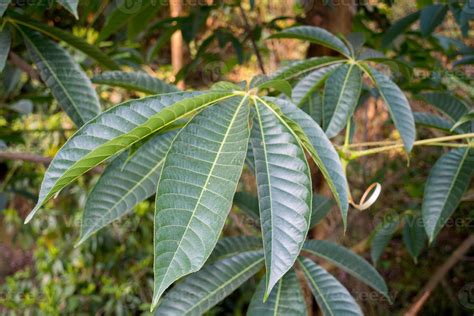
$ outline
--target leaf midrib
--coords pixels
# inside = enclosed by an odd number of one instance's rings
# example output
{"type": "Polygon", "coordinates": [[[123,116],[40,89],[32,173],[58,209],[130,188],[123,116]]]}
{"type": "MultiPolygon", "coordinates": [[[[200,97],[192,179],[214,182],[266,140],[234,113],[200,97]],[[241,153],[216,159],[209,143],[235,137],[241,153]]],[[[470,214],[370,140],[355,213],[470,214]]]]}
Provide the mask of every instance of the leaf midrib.
{"type": "MultiPolygon", "coordinates": [[[[348,69],[346,75],[344,79],[343,84],[340,90],[340,95],[339,93],[338,99],[336,103],[336,106],[329,121],[329,125],[327,127],[327,131],[332,126],[334,117],[341,105],[341,102],[346,88],[348,84],[349,78],[351,75],[352,70],[354,66],[355,65],[351,64],[348,69]]],[[[324,101],[325,103],[326,101],[326,97],[324,101]]]]}
{"type": "Polygon", "coordinates": [[[330,315],[334,315],[334,314],[324,295],[324,293],[322,293],[320,289],[312,277],[310,273],[307,269],[304,263],[299,258],[298,261],[300,264],[300,265],[311,284],[314,288],[319,294],[319,296],[326,307],[326,308],[330,314],[330,315]]]}

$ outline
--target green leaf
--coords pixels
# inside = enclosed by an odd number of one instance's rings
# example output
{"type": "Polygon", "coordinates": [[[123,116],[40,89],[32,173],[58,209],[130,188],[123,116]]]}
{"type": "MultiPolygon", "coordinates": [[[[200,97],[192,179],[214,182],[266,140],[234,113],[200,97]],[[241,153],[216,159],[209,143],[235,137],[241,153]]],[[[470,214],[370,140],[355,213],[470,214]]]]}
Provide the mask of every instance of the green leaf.
{"type": "Polygon", "coordinates": [[[97,42],[103,41],[122,28],[132,21],[135,16],[139,15],[144,12],[152,10],[156,12],[161,6],[161,2],[157,1],[147,0],[142,1],[124,1],[113,11],[108,15],[104,26],[101,31],[97,40],[97,42]]]}
{"type": "Polygon", "coordinates": [[[323,109],[322,100],[322,95],[318,92],[311,94],[311,96],[302,104],[301,104],[300,108],[306,113],[320,126],[321,126],[322,122],[322,118],[323,114],[322,113],[323,109]]]}
{"type": "Polygon", "coordinates": [[[403,236],[403,240],[406,247],[408,251],[416,263],[418,257],[425,246],[426,236],[424,228],[423,221],[422,217],[418,215],[407,216],[404,221],[403,236]]]}
{"type": "Polygon", "coordinates": [[[430,93],[425,93],[420,96],[428,103],[432,105],[446,115],[456,122],[464,115],[468,112],[468,108],[464,102],[460,99],[454,95],[448,92],[434,92],[430,93]]]}
{"type": "Polygon", "coordinates": [[[376,265],[383,252],[392,238],[392,237],[397,230],[399,226],[400,221],[398,217],[389,220],[381,224],[378,228],[372,240],[371,245],[371,257],[374,265],[376,265]]]}
{"type": "Polygon", "coordinates": [[[330,66],[318,69],[312,72],[298,82],[293,89],[292,93],[292,97],[293,101],[296,105],[301,106],[308,103],[312,101],[312,97],[317,90],[323,85],[326,80],[334,71],[339,65],[330,66]]]}
{"type": "Polygon", "coordinates": [[[332,208],[335,204],[333,200],[324,196],[316,194],[313,195],[312,206],[312,211],[311,215],[310,228],[314,227],[316,225],[330,212],[332,208]]]}
{"type": "Polygon", "coordinates": [[[380,57],[368,57],[363,60],[375,62],[380,64],[384,64],[390,68],[392,72],[400,73],[401,74],[407,78],[411,78],[411,77],[413,73],[413,67],[410,65],[400,60],[392,58],[380,57]]]}
{"type": "Polygon", "coordinates": [[[77,9],[79,0],[54,0],[58,3],[71,13],[77,20],[78,18],[78,14],[77,9]]]}
{"type": "Polygon", "coordinates": [[[308,231],[311,213],[312,193],[310,171],[302,148],[292,133],[264,103],[256,100],[254,122],[251,139],[254,151],[261,223],[265,254],[266,272],[266,292],[268,296],[274,286],[293,265],[301,249],[308,231]]]}
{"type": "Polygon", "coordinates": [[[390,27],[385,33],[382,39],[382,47],[387,48],[393,44],[394,40],[404,32],[414,23],[419,19],[420,15],[420,11],[415,11],[417,12],[412,13],[398,20],[393,24],[390,27]]]}
{"type": "Polygon", "coordinates": [[[0,0],[0,17],[2,17],[7,9],[11,1],[12,0],[0,0]]]}
{"type": "Polygon", "coordinates": [[[107,167],[88,197],[83,215],[81,229],[81,237],[77,244],[78,245],[82,243],[94,233],[123,216],[133,209],[137,204],[151,196],[155,193],[162,165],[167,151],[177,132],[170,132],[163,135],[156,135],[144,144],[129,158],[129,152],[124,152],[118,157],[107,167]]]}
{"type": "Polygon", "coordinates": [[[95,91],[89,79],[76,62],[72,58],[67,51],[54,42],[47,39],[38,33],[24,27],[19,28],[24,37],[29,52],[38,69],[39,74],[46,85],[50,88],[51,92],[60,105],[77,126],[81,126],[97,115],[100,111],[99,101],[95,91]]]}
{"type": "Polygon", "coordinates": [[[324,315],[363,315],[360,308],[346,288],[335,278],[325,270],[309,259],[300,257],[298,261],[303,271],[309,286],[314,296],[324,315]]]}
{"type": "Polygon", "coordinates": [[[448,6],[443,4],[436,4],[425,7],[421,10],[420,19],[420,28],[422,35],[426,37],[432,33],[435,29],[438,26],[442,23],[446,14],[448,10],[448,6]]]}
{"type": "Polygon", "coordinates": [[[255,220],[259,220],[259,209],[258,198],[246,192],[236,192],[235,196],[234,197],[234,202],[244,213],[250,217],[255,220]]]}
{"type": "Polygon", "coordinates": [[[258,90],[269,89],[273,89],[284,94],[290,98],[291,98],[292,91],[292,87],[288,82],[288,81],[281,79],[273,79],[275,80],[270,80],[263,83],[257,86],[258,90]]]}
{"type": "Polygon", "coordinates": [[[176,87],[168,84],[156,78],[151,76],[144,72],[132,72],[112,71],[108,71],[95,76],[92,78],[92,82],[98,84],[103,84],[121,87],[129,90],[142,92],[150,94],[160,94],[180,91],[176,87]]]}
{"type": "Polygon", "coordinates": [[[465,191],[468,189],[474,169],[474,150],[465,148],[459,148],[451,151],[443,155],[436,163],[431,170],[425,186],[422,210],[423,218],[425,229],[431,243],[454,211],[458,206],[465,191]]]}
{"type": "Polygon", "coordinates": [[[326,131],[326,135],[330,138],[335,137],[346,126],[348,118],[352,115],[358,102],[360,96],[362,85],[362,74],[359,68],[353,64],[345,64],[336,69],[329,77],[325,86],[323,98],[323,127],[326,131]]]}
{"type": "Polygon", "coordinates": [[[264,304],[265,286],[265,279],[261,280],[256,291],[253,296],[248,309],[247,314],[249,316],[275,316],[280,315],[285,316],[289,315],[296,316],[303,316],[307,315],[307,308],[295,270],[291,268],[277,284],[264,304]]]}
{"type": "Polygon", "coordinates": [[[171,316],[194,315],[198,316],[203,314],[229,295],[260,270],[263,264],[264,259],[262,251],[254,251],[250,252],[245,252],[238,255],[220,260],[210,265],[204,266],[202,270],[189,276],[175,286],[164,296],[154,314],[155,315],[166,315],[171,316]]]}
{"type": "Polygon", "coordinates": [[[321,240],[309,240],[304,243],[303,251],[310,253],[329,261],[335,265],[376,290],[390,300],[387,285],[382,277],[366,260],[347,249],[337,244],[321,240]]]}
{"type": "Polygon", "coordinates": [[[119,66],[109,57],[100,50],[97,46],[89,44],[84,40],[56,27],[52,27],[47,25],[27,18],[21,15],[11,12],[8,17],[13,20],[15,24],[19,24],[31,29],[39,32],[58,41],[63,41],[73,47],[95,60],[100,64],[108,69],[119,69],[119,66]]]}
{"type": "Polygon", "coordinates": [[[152,307],[156,306],[163,292],[174,282],[183,276],[199,270],[210,255],[216,244],[230,209],[246,156],[249,136],[249,106],[247,97],[233,97],[210,108],[197,115],[189,124],[182,129],[174,141],[167,155],[159,182],[156,197],[155,226],[154,291],[152,307]]]}
{"type": "Polygon", "coordinates": [[[219,240],[214,249],[206,264],[212,263],[218,260],[238,255],[244,252],[260,250],[262,249],[262,242],[260,238],[249,236],[239,236],[235,237],[227,237],[219,240]]]}
{"type": "Polygon", "coordinates": [[[230,97],[229,92],[217,92],[200,93],[177,93],[155,96],[131,101],[118,105],[99,115],[85,125],[72,136],[61,149],[51,163],[45,175],[41,188],[38,201],[35,207],[27,217],[26,222],[29,222],[34,215],[44,204],[48,200],[69,184],[83,174],[114,155],[119,153],[143,139],[185,117],[193,114],[197,111],[222,99],[230,97]]]}
{"type": "Polygon", "coordinates": [[[324,68],[329,66],[338,64],[342,63],[345,59],[336,57],[314,57],[306,60],[294,62],[286,66],[281,68],[271,76],[272,79],[282,79],[287,80],[291,79],[296,78],[308,72],[313,71],[320,68],[324,68]]]}
{"type": "Polygon", "coordinates": [[[415,124],[413,114],[408,101],[404,93],[400,89],[390,78],[374,69],[366,66],[362,64],[365,70],[375,84],[383,100],[388,107],[391,117],[394,122],[396,127],[400,134],[407,152],[411,152],[416,136],[415,124]]]}
{"type": "Polygon", "coordinates": [[[457,121],[451,129],[452,130],[454,130],[460,127],[466,123],[474,121],[474,111],[471,111],[471,112],[461,117],[458,122],[457,121]]]}
{"type": "Polygon", "coordinates": [[[297,135],[299,139],[303,144],[305,149],[311,156],[322,173],[332,192],[341,211],[345,227],[347,222],[348,202],[348,191],[347,180],[345,176],[339,156],[334,147],[320,127],[305,113],[300,109],[290,102],[284,100],[273,98],[266,98],[271,106],[272,102],[280,110],[282,115],[281,119],[287,122],[297,135]]]}
{"type": "Polygon", "coordinates": [[[8,55],[10,50],[11,42],[11,36],[10,31],[6,28],[4,28],[4,29],[0,31],[0,73],[2,72],[5,66],[8,55]]]}
{"type": "Polygon", "coordinates": [[[347,57],[352,56],[347,46],[337,37],[324,29],[318,27],[308,26],[299,26],[286,29],[269,37],[270,39],[279,38],[294,38],[304,40],[327,47],[336,51],[347,57]]]}
{"type": "MultiPolygon", "coordinates": [[[[453,127],[453,123],[445,119],[434,114],[421,112],[413,112],[415,121],[416,124],[432,128],[435,128],[446,132],[450,132],[453,127]]],[[[457,132],[462,132],[461,130],[457,130],[457,132]]]]}

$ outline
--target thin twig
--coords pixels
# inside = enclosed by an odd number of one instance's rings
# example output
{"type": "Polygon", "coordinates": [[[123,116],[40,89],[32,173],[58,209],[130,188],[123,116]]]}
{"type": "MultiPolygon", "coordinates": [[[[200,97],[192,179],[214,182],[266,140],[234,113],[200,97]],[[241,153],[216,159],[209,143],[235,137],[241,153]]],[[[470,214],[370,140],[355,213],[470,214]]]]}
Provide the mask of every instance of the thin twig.
{"type": "Polygon", "coordinates": [[[444,277],[464,255],[468,252],[470,248],[474,246],[474,234],[472,234],[462,242],[462,243],[452,254],[435,272],[428,282],[423,288],[412,304],[404,314],[404,316],[413,316],[417,315],[430,296],[431,294],[444,277]]]}
{"type": "Polygon", "coordinates": [[[261,70],[262,74],[266,74],[262,57],[261,56],[260,52],[256,43],[255,40],[251,34],[251,28],[248,19],[244,10],[242,6],[240,4],[239,8],[243,19],[246,32],[250,35],[250,39],[254,50],[256,55],[260,70],[261,70]]]}
{"type": "MultiPolygon", "coordinates": [[[[30,153],[20,152],[8,152],[0,151],[0,161],[2,160],[6,160],[23,161],[30,162],[47,166],[51,163],[52,159],[53,158],[38,155],[30,153]]],[[[103,168],[98,166],[98,167],[93,168],[91,171],[95,173],[101,173],[103,172],[103,168]]]]}
{"type": "Polygon", "coordinates": [[[9,58],[10,62],[24,72],[31,78],[35,80],[40,80],[40,78],[38,74],[35,69],[14,52],[10,51],[9,54],[9,58]]]}

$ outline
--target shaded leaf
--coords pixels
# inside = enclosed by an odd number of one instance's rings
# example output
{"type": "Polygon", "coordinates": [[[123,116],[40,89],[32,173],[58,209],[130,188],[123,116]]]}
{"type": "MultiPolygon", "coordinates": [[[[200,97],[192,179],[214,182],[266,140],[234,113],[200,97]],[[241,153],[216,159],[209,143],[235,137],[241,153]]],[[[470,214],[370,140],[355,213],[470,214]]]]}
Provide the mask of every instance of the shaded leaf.
{"type": "Polygon", "coordinates": [[[307,315],[307,308],[295,270],[291,268],[277,284],[264,304],[265,286],[265,279],[261,280],[256,291],[253,296],[248,309],[247,316],[273,316],[280,315],[285,316],[289,315],[296,316],[303,316],[307,315]]]}
{"type": "Polygon", "coordinates": [[[431,34],[435,29],[438,26],[442,23],[446,14],[448,10],[448,6],[443,4],[434,4],[421,9],[420,20],[420,29],[423,36],[427,36],[431,34]]]}
{"type": "Polygon", "coordinates": [[[81,229],[81,237],[77,244],[81,244],[90,236],[102,228],[123,216],[133,209],[137,204],[151,196],[155,193],[161,169],[164,159],[173,139],[176,135],[176,132],[171,132],[161,135],[156,135],[144,144],[130,157],[128,152],[124,152],[113,161],[105,170],[88,197],[83,215],[81,229]]]}
{"type": "Polygon", "coordinates": [[[152,307],[156,306],[163,292],[174,282],[183,276],[199,270],[208,258],[216,244],[230,209],[246,156],[249,134],[248,120],[249,116],[248,98],[233,97],[201,112],[180,131],[167,154],[158,186],[156,198],[155,224],[154,291],[152,307]]]}
{"type": "Polygon", "coordinates": [[[309,286],[314,296],[324,315],[363,315],[360,308],[346,288],[335,278],[325,270],[309,259],[300,257],[298,261],[303,271],[309,286]]]}
{"type": "Polygon", "coordinates": [[[309,240],[304,243],[303,251],[307,252],[327,260],[376,290],[390,300],[387,285],[382,277],[366,260],[347,249],[337,244],[331,242],[320,240],[309,240]]]}
{"type": "Polygon", "coordinates": [[[108,71],[95,76],[91,79],[93,83],[120,87],[134,91],[139,91],[150,94],[160,94],[180,91],[176,87],[168,84],[143,72],[132,72],[112,71],[108,71]]]}
{"type": "Polygon", "coordinates": [[[204,266],[200,271],[187,277],[170,290],[163,298],[155,312],[155,315],[174,315],[178,316],[187,315],[201,315],[210,309],[229,295],[251,277],[257,273],[263,265],[264,259],[262,251],[253,251],[251,252],[245,252],[232,257],[226,258],[209,265],[204,266]]]}
{"type": "Polygon", "coordinates": [[[371,258],[375,266],[379,259],[398,228],[400,223],[399,218],[393,218],[384,223],[381,224],[376,231],[371,243],[371,258]]]}
{"type": "Polygon", "coordinates": [[[39,74],[59,104],[77,126],[81,126],[97,115],[100,111],[99,101],[95,91],[89,79],[76,62],[72,58],[69,53],[57,44],[45,38],[38,33],[24,27],[19,28],[25,39],[30,54],[38,69],[39,74]]]}
{"type": "Polygon", "coordinates": [[[6,28],[4,28],[4,29],[0,31],[0,73],[2,72],[6,64],[6,60],[7,60],[10,49],[11,43],[11,36],[10,31],[6,28]]]}
{"type": "Polygon", "coordinates": [[[425,190],[423,200],[422,212],[425,229],[431,243],[454,211],[458,206],[461,200],[462,196],[469,186],[474,169],[474,150],[466,148],[459,148],[451,151],[443,155],[436,163],[431,170],[425,186],[425,190]]]}
{"type": "Polygon", "coordinates": [[[322,114],[323,109],[322,96],[320,93],[313,93],[301,106],[300,108],[306,113],[320,126],[321,126],[323,113],[322,114]]]}
{"type": "Polygon", "coordinates": [[[290,84],[285,80],[281,79],[275,79],[273,80],[269,80],[257,86],[259,90],[268,89],[273,89],[284,94],[290,98],[292,93],[292,88],[290,84]]]}
{"type": "Polygon", "coordinates": [[[445,119],[434,114],[421,112],[414,112],[414,115],[415,123],[424,126],[434,128],[448,132],[450,132],[453,127],[453,123],[445,119]]]}
{"type": "Polygon", "coordinates": [[[330,211],[335,204],[333,200],[322,195],[316,194],[313,195],[312,205],[312,209],[310,225],[311,228],[318,224],[330,211]]]}
{"type": "Polygon", "coordinates": [[[352,55],[351,54],[347,46],[337,37],[326,30],[318,27],[310,26],[299,26],[286,29],[269,37],[270,39],[275,38],[294,38],[304,40],[327,47],[336,51],[348,57],[352,55]]]}
{"type": "Polygon", "coordinates": [[[257,101],[255,105],[256,114],[254,120],[251,139],[254,151],[261,224],[265,252],[266,276],[266,290],[268,295],[276,283],[293,265],[300,251],[308,231],[311,212],[312,188],[309,168],[302,148],[291,132],[274,114],[265,104],[257,101]]]}
{"type": "Polygon", "coordinates": [[[47,25],[30,19],[21,15],[11,12],[9,16],[16,24],[22,25],[31,29],[42,33],[47,36],[59,41],[63,41],[73,47],[77,49],[96,61],[100,64],[108,69],[119,69],[119,66],[109,57],[100,50],[97,46],[89,44],[84,40],[56,27],[52,27],[47,25]]]}
{"type": "Polygon", "coordinates": [[[406,247],[408,251],[416,263],[418,257],[425,246],[426,236],[424,228],[422,216],[417,215],[405,217],[404,223],[403,234],[403,240],[406,247]]]}
{"type": "Polygon", "coordinates": [[[460,118],[459,121],[458,120],[451,129],[452,130],[454,130],[469,122],[471,122],[471,130],[473,130],[473,126],[472,124],[474,120],[474,111],[471,111],[460,118]]]}
{"type": "Polygon", "coordinates": [[[227,237],[219,240],[214,249],[211,255],[206,263],[207,264],[229,257],[235,256],[241,253],[251,251],[261,250],[263,246],[261,239],[256,237],[250,236],[239,236],[235,237],[227,237]]]}
{"type": "Polygon", "coordinates": [[[398,20],[393,24],[391,26],[385,33],[382,39],[382,47],[386,48],[393,44],[393,41],[410,27],[414,23],[419,19],[420,15],[420,11],[415,11],[417,12],[412,13],[398,20]]]}
{"type": "Polygon", "coordinates": [[[259,205],[258,198],[246,192],[236,192],[234,198],[234,202],[244,213],[250,217],[255,220],[259,220],[259,205]]]}
{"type": "Polygon", "coordinates": [[[329,77],[325,86],[323,98],[323,120],[322,125],[326,133],[329,138],[336,136],[339,132],[343,130],[347,123],[348,118],[352,115],[358,102],[360,96],[362,85],[362,78],[360,69],[355,64],[348,64],[338,67],[329,77]]]}

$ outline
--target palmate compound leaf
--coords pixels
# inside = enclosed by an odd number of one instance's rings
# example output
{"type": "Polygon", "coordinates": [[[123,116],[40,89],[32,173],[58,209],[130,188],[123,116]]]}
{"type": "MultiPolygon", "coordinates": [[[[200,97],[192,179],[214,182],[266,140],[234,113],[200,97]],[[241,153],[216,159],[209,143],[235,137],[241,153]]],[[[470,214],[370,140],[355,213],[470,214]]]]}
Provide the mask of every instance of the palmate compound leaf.
{"type": "Polygon", "coordinates": [[[461,200],[462,196],[469,186],[474,170],[474,150],[467,148],[460,148],[452,150],[441,157],[432,168],[425,186],[425,190],[423,199],[422,212],[425,229],[431,243],[454,211],[458,206],[461,200]]]}
{"type": "Polygon", "coordinates": [[[167,154],[157,189],[155,219],[154,293],[152,305],[154,309],[164,291],[176,280],[201,268],[210,255],[216,244],[231,206],[232,202],[243,167],[247,151],[249,136],[249,97],[235,96],[201,112],[180,131],[167,154]]]}
{"type": "Polygon", "coordinates": [[[308,26],[298,26],[289,28],[270,36],[270,39],[275,38],[294,38],[304,40],[330,48],[348,57],[352,55],[349,49],[344,43],[344,42],[337,37],[326,30],[318,27],[308,26]]]}
{"type": "Polygon", "coordinates": [[[80,244],[97,231],[128,213],[139,203],[151,196],[155,193],[162,165],[167,152],[177,132],[174,131],[163,134],[156,135],[139,147],[134,153],[124,152],[117,157],[105,170],[88,197],[83,215],[81,229],[81,237],[77,244],[80,244]]]}
{"type": "Polygon", "coordinates": [[[310,172],[303,149],[289,128],[283,124],[270,108],[266,106],[263,100],[259,99],[255,102],[255,114],[251,140],[254,150],[258,194],[259,198],[260,217],[265,256],[266,272],[266,296],[268,296],[275,285],[292,266],[300,252],[309,228],[312,200],[312,192],[310,172]]]}
{"type": "Polygon", "coordinates": [[[303,316],[307,315],[307,308],[296,272],[294,269],[290,269],[280,281],[275,286],[264,304],[265,284],[265,279],[262,279],[258,287],[251,300],[247,314],[249,316],[275,316],[279,315],[286,316],[303,316]]]}
{"type": "Polygon", "coordinates": [[[139,91],[150,94],[158,94],[175,92],[180,91],[176,87],[168,84],[156,78],[151,76],[144,72],[134,72],[112,71],[108,71],[95,76],[92,78],[92,82],[98,84],[104,84],[112,86],[116,86],[135,91],[139,91]]]}
{"type": "Polygon", "coordinates": [[[170,289],[159,303],[154,315],[159,316],[167,315],[165,316],[201,315],[210,309],[229,295],[255,274],[262,268],[264,261],[264,256],[262,251],[248,251],[219,260],[211,264],[207,264],[199,271],[187,277],[170,289]]]}
{"type": "Polygon", "coordinates": [[[112,108],[93,119],[76,132],[66,143],[54,158],[46,172],[40,191],[38,202],[27,218],[25,222],[29,222],[37,211],[51,198],[66,186],[83,174],[101,163],[161,129],[166,128],[181,119],[191,115],[204,108],[216,102],[230,97],[232,93],[220,91],[213,91],[204,93],[189,92],[166,94],[126,102],[112,108]]]}
{"type": "Polygon", "coordinates": [[[24,38],[26,45],[42,79],[50,89],[52,94],[60,105],[77,126],[81,126],[97,115],[100,111],[99,101],[96,93],[89,79],[76,62],[72,58],[67,51],[54,42],[44,37],[40,34],[22,26],[17,26],[24,38]]]}
{"type": "Polygon", "coordinates": [[[397,85],[387,76],[377,70],[363,64],[360,64],[374,83],[379,92],[382,99],[387,106],[392,119],[401,137],[407,152],[411,152],[416,136],[415,124],[413,114],[408,101],[405,95],[397,85]]]}
{"type": "Polygon", "coordinates": [[[329,261],[345,271],[373,288],[390,300],[387,285],[382,277],[366,260],[347,249],[337,244],[321,240],[307,240],[303,247],[303,251],[325,259],[329,261]]]}
{"type": "Polygon", "coordinates": [[[335,278],[329,273],[311,260],[307,258],[299,257],[298,261],[313,294],[318,304],[322,310],[325,316],[332,315],[363,315],[360,308],[346,288],[335,278]]]}
{"type": "Polygon", "coordinates": [[[348,188],[347,181],[339,156],[334,147],[320,127],[305,113],[291,102],[280,99],[267,97],[263,100],[272,108],[282,121],[286,122],[302,143],[304,148],[310,155],[322,173],[330,188],[341,211],[343,221],[345,228],[347,223],[348,201],[348,188]]]}
{"type": "Polygon", "coordinates": [[[342,131],[346,125],[348,119],[353,113],[358,102],[360,96],[362,85],[362,74],[359,68],[354,64],[346,64],[337,68],[328,78],[325,86],[323,98],[323,129],[325,129],[327,136],[330,138],[334,137],[342,131]]]}

